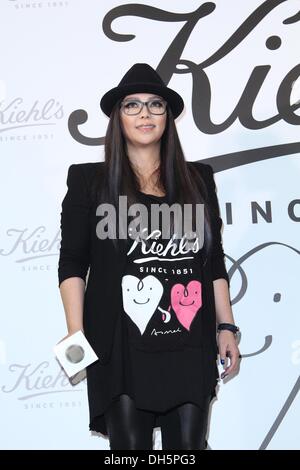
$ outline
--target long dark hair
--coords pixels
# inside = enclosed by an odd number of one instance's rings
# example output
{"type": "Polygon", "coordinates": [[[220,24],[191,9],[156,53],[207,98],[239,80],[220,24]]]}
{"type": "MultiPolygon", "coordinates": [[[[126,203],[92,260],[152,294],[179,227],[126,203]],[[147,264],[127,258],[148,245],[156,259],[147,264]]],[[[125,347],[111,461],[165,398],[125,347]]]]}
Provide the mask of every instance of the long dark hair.
{"type": "MultiPolygon", "coordinates": [[[[168,204],[178,203],[181,205],[186,203],[195,204],[204,204],[204,249],[207,255],[211,247],[212,237],[211,231],[210,214],[208,207],[208,196],[206,186],[197,169],[187,164],[182,148],[171,109],[167,106],[166,126],[161,138],[160,157],[160,164],[158,175],[157,186],[165,190],[168,204]]],[[[119,195],[127,195],[128,206],[136,202],[140,202],[139,193],[140,188],[138,178],[132,166],[127,153],[126,141],[123,134],[120,116],[120,104],[122,100],[119,100],[112,110],[105,138],[105,148],[104,175],[98,197],[98,203],[105,202],[112,204],[116,209],[118,207],[119,195]]],[[[171,234],[174,227],[172,224],[171,234]]]]}

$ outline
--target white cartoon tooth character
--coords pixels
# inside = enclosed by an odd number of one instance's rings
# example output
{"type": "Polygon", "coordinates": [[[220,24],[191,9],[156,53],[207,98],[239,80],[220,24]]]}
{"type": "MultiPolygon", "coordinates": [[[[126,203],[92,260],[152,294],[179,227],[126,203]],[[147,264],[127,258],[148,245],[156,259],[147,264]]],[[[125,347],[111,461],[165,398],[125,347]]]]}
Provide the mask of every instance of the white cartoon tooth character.
{"type": "Polygon", "coordinates": [[[171,317],[170,311],[171,309],[171,304],[168,308],[168,310],[163,309],[160,307],[158,307],[158,309],[161,313],[162,311],[162,319],[164,323],[168,323],[170,321],[171,317]]]}
{"type": "MultiPolygon", "coordinates": [[[[163,294],[163,286],[159,280],[150,274],[142,279],[135,276],[129,275],[125,275],[122,279],[122,284],[123,306],[126,313],[136,325],[143,335],[148,323],[156,310],[163,294]]],[[[166,314],[165,321],[170,318],[169,313],[164,311],[166,314]]]]}

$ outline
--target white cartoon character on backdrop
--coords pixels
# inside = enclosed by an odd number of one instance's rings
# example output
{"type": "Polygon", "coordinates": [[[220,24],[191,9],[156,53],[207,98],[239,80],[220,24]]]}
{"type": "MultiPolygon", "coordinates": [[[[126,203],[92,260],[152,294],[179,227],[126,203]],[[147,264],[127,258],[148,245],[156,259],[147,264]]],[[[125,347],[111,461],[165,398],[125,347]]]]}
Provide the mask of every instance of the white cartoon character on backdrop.
{"type": "MultiPolygon", "coordinates": [[[[300,266],[300,251],[283,243],[269,242],[258,246],[245,253],[238,260],[233,261],[231,285],[233,305],[236,321],[241,328],[242,336],[240,347],[242,362],[240,372],[234,380],[229,379],[220,385],[219,395],[221,400],[215,401],[213,414],[214,420],[209,439],[211,449],[245,449],[245,439],[240,430],[247,424],[247,449],[277,449],[284,441],[284,437],[287,427],[297,428],[299,424],[299,399],[300,379],[299,375],[300,353],[296,354],[296,348],[299,343],[299,307],[298,280],[294,273],[299,272],[300,266]],[[234,404],[234,411],[227,423],[226,437],[218,432],[218,427],[225,420],[226,412],[234,404]],[[257,302],[254,308],[254,298],[257,302]]],[[[299,435],[290,434],[284,448],[299,448],[299,435]]]]}

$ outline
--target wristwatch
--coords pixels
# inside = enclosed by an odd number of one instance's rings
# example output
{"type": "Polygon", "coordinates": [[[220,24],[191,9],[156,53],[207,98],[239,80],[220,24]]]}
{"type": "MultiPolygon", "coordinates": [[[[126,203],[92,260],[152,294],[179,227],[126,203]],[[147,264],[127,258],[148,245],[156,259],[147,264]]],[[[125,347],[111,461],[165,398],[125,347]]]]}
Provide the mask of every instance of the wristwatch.
{"type": "Polygon", "coordinates": [[[232,333],[236,334],[241,330],[236,325],[229,323],[220,323],[217,328],[218,331],[227,330],[232,332],[232,333]]]}

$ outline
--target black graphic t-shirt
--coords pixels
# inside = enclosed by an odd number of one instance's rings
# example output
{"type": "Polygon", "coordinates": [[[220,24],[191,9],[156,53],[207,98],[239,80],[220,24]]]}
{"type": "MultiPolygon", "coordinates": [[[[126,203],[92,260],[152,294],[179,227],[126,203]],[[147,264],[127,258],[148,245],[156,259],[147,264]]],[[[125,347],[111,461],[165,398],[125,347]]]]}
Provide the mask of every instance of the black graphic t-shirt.
{"type": "MultiPolygon", "coordinates": [[[[146,242],[138,238],[136,239],[128,238],[127,262],[122,280],[123,313],[126,319],[129,343],[136,348],[146,351],[167,351],[183,349],[185,345],[191,344],[191,338],[194,347],[198,337],[200,346],[200,341],[202,325],[203,299],[202,284],[202,250],[197,239],[188,246],[184,235],[178,243],[174,243],[174,239],[162,239],[161,227],[159,225],[156,230],[148,231],[151,236],[146,242]]],[[[143,202],[150,211],[150,205],[154,203],[162,204],[167,198],[140,193],[143,202]]]]}

